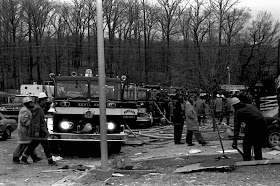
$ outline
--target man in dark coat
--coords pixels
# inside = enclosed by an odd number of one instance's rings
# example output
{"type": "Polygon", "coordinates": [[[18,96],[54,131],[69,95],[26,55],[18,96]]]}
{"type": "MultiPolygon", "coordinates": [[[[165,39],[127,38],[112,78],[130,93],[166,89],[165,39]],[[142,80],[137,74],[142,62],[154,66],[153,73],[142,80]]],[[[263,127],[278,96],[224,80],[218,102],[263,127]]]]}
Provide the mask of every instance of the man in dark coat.
{"type": "Polygon", "coordinates": [[[32,111],[32,123],[29,128],[28,134],[31,140],[32,140],[30,144],[23,155],[21,161],[25,163],[26,164],[28,164],[27,158],[34,150],[39,144],[41,144],[44,150],[46,158],[47,158],[49,164],[52,165],[56,165],[56,162],[54,162],[51,155],[50,148],[48,143],[47,138],[49,134],[47,126],[45,119],[45,114],[43,108],[45,105],[47,101],[47,95],[43,92],[39,94],[38,99],[39,99],[37,104],[36,102],[32,111]]]}
{"type": "Polygon", "coordinates": [[[262,160],[262,147],[265,127],[266,125],[266,121],[262,114],[258,108],[251,104],[245,104],[241,102],[238,98],[234,97],[231,101],[232,105],[233,106],[235,111],[234,118],[234,135],[232,147],[236,149],[237,147],[237,143],[238,137],[242,123],[245,124],[244,131],[245,134],[243,140],[243,154],[244,152],[243,160],[246,161],[250,161],[251,159],[251,151],[252,147],[254,148],[255,160],[262,160]]]}
{"type": "Polygon", "coordinates": [[[182,133],[184,124],[184,116],[183,103],[183,98],[180,92],[178,91],[177,90],[175,98],[173,102],[173,106],[171,106],[170,111],[170,115],[172,123],[173,121],[174,129],[174,141],[176,145],[179,144],[185,144],[181,142],[182,133]]]}

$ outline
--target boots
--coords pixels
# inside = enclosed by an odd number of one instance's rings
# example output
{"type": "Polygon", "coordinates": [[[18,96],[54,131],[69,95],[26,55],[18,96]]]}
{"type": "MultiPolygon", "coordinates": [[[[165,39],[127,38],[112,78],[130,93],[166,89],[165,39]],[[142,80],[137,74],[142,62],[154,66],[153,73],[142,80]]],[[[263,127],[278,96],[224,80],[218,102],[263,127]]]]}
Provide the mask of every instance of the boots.
{"type": "Polygon", "coordinates": [[[28,165],[29,164],[26,156],[22,156],[21,161],[22,164],[28,165]]]}
{"type": "Polygon", "coordinates": [[[34,163],[41,161],[43,159],[40,157],[35,156],[37,157],[32,157],[34,163]]]}
{"type": "Polygon", "coordinates": [[[13,157],[13,163],[19,164],[20,163],[20,159],[17,157],[13,157]]]}
{"type": "Polygon", "coordinates": [[[49,159],[48,162],[49,165],[55,166],[59,165],[54,161],[52,160],[54,159],[49,159]]]}

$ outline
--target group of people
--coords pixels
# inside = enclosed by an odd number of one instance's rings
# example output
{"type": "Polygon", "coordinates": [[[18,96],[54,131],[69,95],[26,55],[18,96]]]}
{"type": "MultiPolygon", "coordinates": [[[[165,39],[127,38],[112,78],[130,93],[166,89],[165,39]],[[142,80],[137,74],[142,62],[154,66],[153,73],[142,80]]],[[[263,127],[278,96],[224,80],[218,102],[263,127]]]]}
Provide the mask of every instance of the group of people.
{"type": "MultiPolygon", "coordinates": [[[[250,161],[252,157],[251,153],[253,147],[254,153],[254,160],[262,160],[262,148],[264,140],[264,134],[266,123],[266,121],[260,110],[253,104],[248,102],[242,96],[239,98],[235,97],[228,99],[222,96],[218,99],[221,99],[221,109],[219,115],[220,122],[222,122],[223,117],[227,117],[227,124],[229,124],[230,113],[233,106],[234,118],[234,134],[232,146],[235,150],[237,147],[237,143],[240,130],[243,125],[244,136],[243,141],[243,161],[250,161]]],[[[194,135],[199,144],[205,146],[208,142],[205,141],[199,130],[200,122],[199,120],[202,119],[204,114],[201,108],[205,107],[204,102],[200,100],[199,95],[195,94],[189,94],[186,98],[179,92],[177,92],[175,98],[172,103],[170,107],[170,114],[171,120],[174,126],[174,140],[175,144],[185,144],[181,141],[182,136],[182,132],[184,127],[184,123],[186,123],[186,143],[189,147],[195,145],[192,141],[194,135]]],[[[217,104],[214,100],[214,105],[217,104]]]]}
{"type": "MultiPolygon", "coordinates": [[[[195,109],[194,104],[198,104],[197,107],[204,107],[206,103],[200,102],[201,101],[196,102],[197,98],[198,95],[194,94],[190,94],[186,97],[185,97],[178,91],[177,91],[174,99],[170,105],[170,117],[172,122],[174,126],[174,141],[176,145],[179,144],[185,144],[181,141],[182,139],[182,134],[185,122],[186,122],[187,133],[186,134],[186,144],[188,144],[188,146],[193,146],[194,144],[192,141],[194,135],[200,145],[204,146],[209,143],[205,141],[199,130],[200,121],[199,123],[199,121],[201,117],[197,115],[197,109],[195,109]]],[[[202,115],[204,114],[202,113],[198,113],[202,115]]]]}
{"type": "Polygon", "coordinates": [[[38,99],[34,103],[31,97],[25,97],[23,100],[23,107],[20,109],[18,117],[18,144],[13,154],[13,162],[18,163],[29,164],[28,159],[29,155],[32,159],[34,163],[42,160],[42,158],[37,155],[35,150],[38,145],[41,144],[44,150],[45,155],[48,161],[48,164],[52,165],[56,165],[56,162],[52,158],[49,144],[48,143],[47,138],[49,134],[47,126],[45,119],[45,114],[47,111],[47,100],[48,98],[45,92],[41,92],[38,97],[38,99]]]}
{"type": "Polygon", "coordinates": [[[222,95],[224,94],[217,94],[215,99],[214,102],[213,109],[214,107],[214,114],[217,119],[218,119],[220,125],[221,124],[222,124],[224,118],[226,118],[226,124],[229,125],[232,108],[230,100],[232,98],[222,95]]]}

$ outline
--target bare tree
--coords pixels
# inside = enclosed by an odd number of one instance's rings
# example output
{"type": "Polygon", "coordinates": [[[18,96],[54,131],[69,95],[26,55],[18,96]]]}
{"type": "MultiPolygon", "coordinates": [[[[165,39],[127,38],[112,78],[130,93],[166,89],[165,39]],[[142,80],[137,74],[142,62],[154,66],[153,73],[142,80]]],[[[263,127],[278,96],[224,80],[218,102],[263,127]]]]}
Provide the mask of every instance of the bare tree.
{"type": "Polygon", "coordinates": [[[252,21],[244,38],[244,45],[240,53],[240,59],[241,67],[239,76],[239,80],[248,84],[251,82],[255,82],[258,80],[263,79],[263,75],[267,73],[267,71],[272,64],[273,66],[274,60],[271,56],[273,51],[272,48],[277,44],[279,37],[280,25],[279,21],[274,21],[270,13],[266,12],[259,12],[256,18],[252,21]],[[254,68],[251,68],[253,64],[254,68]]]}
{"type": "Polygon", "coordinates": [[[106,0],[103,2],[104,6],[104,13],[106,25],[107,30],[108,28],[109,45],[108,54],[106,62],[107,72],[112,78],[113,72],[113,64],[115,61],[114,51],[115,37],[116,31],[118,27],[119,27],[122,20],[121,19],[122,14],[126,8],[124,2],[120,0],[106,0]]]}
{"type": "Polygon", "coordinates": [[[161,10],[159,13],[158,17],[159,23],[161,27],[162,36],[163,48],[163,61],[167,60],[164,64],[165,70],[165,72],[168,78],[166,83],[171,86],[172,80],[171,62],[170,43],[171,38],[174,34],[178,33],[177,25],[180,15],[183,12],[178,12],[180,4],[182,3],[182,0],[158,0],[161,10]],[[165,46],[166,44],[166,51],[165,50],[164,44],[165,46]],[[165,53],[166,53],[166,57],[165,58],[165,53]]]}
{"type": "MultiPolygon", "coordinates": [[[[12,57],[11,62],[12,60],[12,66],[14,66],[13,71],[13,75],[14,83],[15,87],[18,87],[22,78],[21,75],[21,67],[20,62],[16,60],[18,52],[16,51],[18,51],[16,47],[19,42],[21,42],[22,38],[18,38],[19,26],[22,19],[22,11],[19,0],[2,0],[0,3],[0,12],[2,16],[0,17],[0,21],[3,26],[3,27],[7,32],[9,35],[9,39],[5,42],[9,43],[11,49],[10,52],[12,57]]],[[[5,82],[3,83],[5,86],[6,79],[4,78],[6,78],[5,74],[2,73],[3,81],[5,82]]],[[[1,65],[3,69],[4,66],[1,65]]]]}

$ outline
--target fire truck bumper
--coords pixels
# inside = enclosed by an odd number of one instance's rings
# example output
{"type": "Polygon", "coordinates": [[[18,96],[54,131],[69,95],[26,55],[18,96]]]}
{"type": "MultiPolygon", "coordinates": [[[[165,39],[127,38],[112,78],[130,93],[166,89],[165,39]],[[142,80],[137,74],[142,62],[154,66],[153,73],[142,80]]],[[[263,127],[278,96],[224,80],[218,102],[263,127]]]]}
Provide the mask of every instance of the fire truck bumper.
{"type": "MultiPolygon", "coordinates": [[[[50,141],[83,141],[96,142],[100,142],[100,134],[81,134],[63,133],[51,133],[48,139],[50,141]]],[[[126,142],[128,137],[128,135],[124,133],[120,133],[118,134],[107,134],[107,142],[126,142]]]]}

